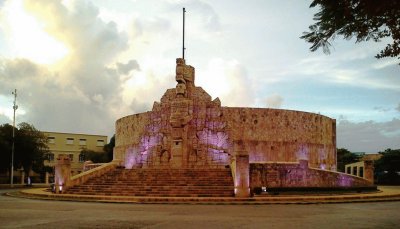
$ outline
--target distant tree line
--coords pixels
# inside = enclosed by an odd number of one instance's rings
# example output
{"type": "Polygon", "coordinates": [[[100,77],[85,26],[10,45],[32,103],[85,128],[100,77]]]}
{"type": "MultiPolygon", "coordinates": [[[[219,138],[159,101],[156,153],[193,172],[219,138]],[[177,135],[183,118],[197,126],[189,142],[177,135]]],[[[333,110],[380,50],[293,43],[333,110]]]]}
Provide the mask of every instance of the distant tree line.
{"type": "MultiPolygon", "coordinates": [[[[48,146],[48,140],[44,133],[38,130],[31,124],[23,122],[14,128],[11,124],[4,124],[0,125],[0,174],[6,174],[11,172],[11,161],[13,137],[12,138],[13,127],[15,132],[14,143],[14,170],[24,169],[25,174],[30,174],[32,171],[38,174],[43,174],[46,172],[52,173],[54,168],[44,165],[44,161],[49,159],[50,152],[48,146]]],[[[103,163],[110,162],[113,158],[113,149],[115,145],[115,134],[110,140],[110,142],[103,147],[103,151],[97,152],[85,149],[81,151],[85,160],[90,160],[96,163],[103,163]]]]}
{"type": "Polygon", "coordinates": [[[393,149],[388,149],[383,152],[379,152],[382,156],[379,160],[375,161],[375,172],[377,183],[381,184],[400,185],[400,149],[392,150],[393,149]]]}
{"type": "Polygon", "coordinates": [[[14,170],[22,168],[27,175],[32,171],[39,173],[51,169],[44,166],[44,160],[46,159],[49,152],[47,144],[47,137],[43,133],[36,129],[33,125],[24,122],[15,127],[15,129],[12,125],[6,124],[0,125],[0,172],[4,172],[11,171],[12,144],[13,140],[12,133],[14,128],[15,134],[14,143],[14,170]]]}
{"type": "Polygon", "coordinates": [[[113,136],[108,144],[104,145],[103,150],[102,152],[97,152],[92,150],[84,149],[81,151],[81,155],[83,155],[84,159],[84,160],[88,161],[89,160],[95,163],[104,163],[112,161],[113,157],[113,149],[115,145],[115,135],[113,135],[113,136]]]}
{"type": "MultiPolygon", "coordinates": [[[[400,149],[396,149],[394,150],[390,149],[386,149],[385,151],[378,153],[382,155],[380,159],[374,161],[374,165],[375,169],[374,171],[375,175],[375,183],[381,184],[400,185],[400,149]]],[[[337,149],[337,170],[340,172],[345,172],[345,165],[360,161],[363,155],[353,153],[346,149],[342,148],[337,149]]]]}

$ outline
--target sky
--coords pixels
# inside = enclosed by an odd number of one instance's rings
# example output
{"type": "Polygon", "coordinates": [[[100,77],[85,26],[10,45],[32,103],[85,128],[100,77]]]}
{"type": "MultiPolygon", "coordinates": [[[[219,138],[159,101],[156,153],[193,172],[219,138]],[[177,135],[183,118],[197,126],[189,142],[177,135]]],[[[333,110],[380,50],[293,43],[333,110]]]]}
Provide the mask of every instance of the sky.
{"type": "Polygon", "coordinates": [[[390,148],[395,149],[400,148],[400,67],[396,58],[374,59],[375,55],[390,41],[357,43],[353,40],[345,41],[339,37],[334,41],[330,56],[321,51],[309,52],[310,44],[299,38],[313,22],[313,15],[318,9],[309,8],[311,1],[283,0],[249,0],[245,1],[211,0],[65,0],[0,0],[0,124],[12,123],[14,97],[11,92],[17,89],[17,102],[16,123],[27,122],[44,131],[96,134],[112,136],[115,129],[115,121],[124,116],[151,110],[154,101],[159,101],[166,89],[175,87],[175,59],[182,56],[182,8],[186,7],[185,61],[196,68],[196,85],[202,87],[214,98],[219,97],[223,106],[276,108],[319,113],[337,120],[337,147],[356,152],[375,153],[390,148]]]}

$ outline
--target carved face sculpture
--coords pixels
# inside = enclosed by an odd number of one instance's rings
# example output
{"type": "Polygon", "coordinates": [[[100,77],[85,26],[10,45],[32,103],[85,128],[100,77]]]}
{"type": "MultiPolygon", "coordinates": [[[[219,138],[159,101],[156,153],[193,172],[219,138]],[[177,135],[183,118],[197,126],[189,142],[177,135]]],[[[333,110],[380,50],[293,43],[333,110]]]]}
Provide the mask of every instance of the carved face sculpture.
{"type": "Polygon", "coordinates": [[[185,84],[181,83],[178,83],[176,87],[176,94],[179,95],[184,95],[186,91],[186,87],[185,84]]]}
{"type": "Polygon", "coordinates": [[[184,65],[185,63],[184,59],[180,58],[177,58],[176,60],[176,64],[180,65],[184,65]]]}

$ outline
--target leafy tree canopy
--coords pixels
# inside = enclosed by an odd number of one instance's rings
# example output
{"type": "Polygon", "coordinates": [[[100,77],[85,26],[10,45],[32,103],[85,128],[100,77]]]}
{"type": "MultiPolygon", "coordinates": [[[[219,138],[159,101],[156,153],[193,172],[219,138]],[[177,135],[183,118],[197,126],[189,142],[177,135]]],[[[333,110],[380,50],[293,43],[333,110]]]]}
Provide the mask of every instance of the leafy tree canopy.
{"type": "Polygon", "coordinates": [[[375,56],[376,58],[391,57],[396,57],[400,59],[400,0],[313,0],[309,8],[319,7],[319,11],[314,16],[315,24],[309,26],[309,32],[304,32],[300,38],[312,44],[309,50],[314,51],[322,47],[324,53],[329,54],[330,42],[335,39],[338,34],[348,40],[355,37],[357,42],[372,40],[378,43],[382,38],[391,37],[393,42],[389,44],[375,56]]]}
{"type": "Polygon", "coordinates": [[[337,149],[337,171],[341,172],[345,172],[345,165],[359,161],[360,157],[359,155],[355,154],[344,148],[339,148],[341,149],[337,149]]]}
{"type": "Polygon", "coordinates": [[[108,160],[106,152],[97,152],[92,150],[84,149],[81,152],[81,154],[83,157],[85,161],[91,160],[93,163],[104,163],[108,162],[108,160]]]}
{"type": "MultiPolygon", "coordinates": [[[[48,153],[47,140],[46,136],[32,125],[27,123],[20,123],[16,129],[15,127],[15,138],[14,143],[15,147],[14,152],[14,168],[19,168],[23,167],[24,171],[28,174],[30,170],[37,172],[41,172],[44,167],[43,162],[47,153],[48,153]]],[[[0,169],[5,170],[10,169],[11,165],[11,157],[12,135],[12,131],[13,127],[8,124],[4,124],[0,126],[0,169]]]]}
{"type": "Polygon", "coordinates": [[[394,185],[392,184],[400,185],[400,149],[392,150],[393,149],[388,149],[383,152],[379,152],[382,156],[379,160],[375,161],[375,173],[377,176],[377,182],[381,184],[389,184],[394,185]]]}
{"type": "Polygon", "coordinates": [[[97,152],[92,150],[84,149],[81,151],[81,155],[82,155],[84,160],[89,160],[95,163],[106,163],[112,161],[113,157],[113,149],[115,145],[115,136],[114,134],[112,138],[111,138],[109,143],[104,145],[103,150],[103,152],[97,152]]]}
{"type": "Polygon", "coordinates": [[[109,143],[105,145],[104,144],[103,150],[107,155],[107,157],[108,161],[112,161],[113,159],[113,149],[115,146],[115,133],[112,138],[111,138],[109,143]]]}

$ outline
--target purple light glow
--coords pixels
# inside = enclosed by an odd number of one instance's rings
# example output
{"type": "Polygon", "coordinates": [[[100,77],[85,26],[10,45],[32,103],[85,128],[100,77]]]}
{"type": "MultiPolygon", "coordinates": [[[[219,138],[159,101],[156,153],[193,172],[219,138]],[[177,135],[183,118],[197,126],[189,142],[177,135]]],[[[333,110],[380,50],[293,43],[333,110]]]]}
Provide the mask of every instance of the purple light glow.
{"type": "Polygon", "coordinates": [[[140,163],[140,155],[136,147],[132,147],[128,149],[125,155],[125,168],[127,169],[131,169],[136,165],[140,163]]]}
{"type": "Polygon", "coordinates": [[[125,155],[125,168],[130,169],[134,167],[140,166],[140,167],[146,163],[150,155],[149,155],[153,148],[162,143],[162,138],[163,138],[162,134],[158,134],[154,136],[144,136],[142,137],[139,145],[137,146],[133,146],[127,149],[125,155]]]}
{"type": "Polygon", "coordinates": [[[327,159],[327,155],[328,155],[326,150],[325,149],[324,147],[323,149],[319,149],[318,152],[320,167],[321,169],[325,170],[327,166],[326,163],[327,159]]]}
{"type": "Polygon", "coordinates": [[[203,144],[207,144],[212,146],[216,148],[223,149],[227,149],[229,146],[228,137],[227,133],[223,132],[216,132],[209,130],[202,130],[204,131],[199,131],[198,134],[199,139],[203,144]]]}
{"type": "Polygon", "coordinates": [[[210,129],[221,129],[225,127],[227,125],[223,122],[213,121],[207,121],[206,123],[206,127],[210,129]]]}
{"type": "Polygon", "coordinates": [[[299,160],[309,160],[309,150],[307,146],[303,145],[301,145],[296,153],[298,161],[299,160]]]}
{"type": "Polygon", "coordinates": [[[343,187],[349,187],[353,185],[353,178],[345,174],[340,173],[338,177],[338,181],[337,181],[338,186],[343,187]]]}
{"type": "Polygon", "coordinates": [[[208,153],[211,157],[213,161],[218,161],[224,163],[228,163],[229,161],[229,157],[227,153],[223,153],[225,152],[223,150],[209,149],[208,148],[208,153]]]}

